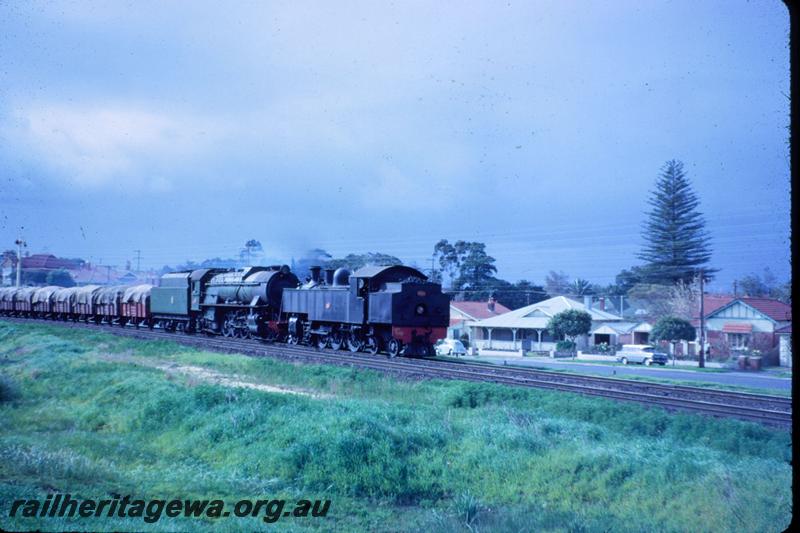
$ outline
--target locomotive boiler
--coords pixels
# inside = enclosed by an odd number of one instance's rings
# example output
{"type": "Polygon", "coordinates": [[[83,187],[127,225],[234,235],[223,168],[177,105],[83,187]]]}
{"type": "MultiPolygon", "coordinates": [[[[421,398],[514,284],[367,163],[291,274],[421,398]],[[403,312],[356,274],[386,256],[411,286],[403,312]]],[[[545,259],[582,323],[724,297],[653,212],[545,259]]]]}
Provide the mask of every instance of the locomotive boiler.
{"type": "Polygon", "coordinates": [[[280,329],[277,323],[280,309],[281,295],[284,288],[297,286],[299,282],[288,266],[250,267],[241,270],[207,269],[166,274],[162,277],[160,286],[152,289],[151,311],[154,319],[167,329],[203,332],[243,338],[255,336],[273,339],[279,335],[280,329]]]}

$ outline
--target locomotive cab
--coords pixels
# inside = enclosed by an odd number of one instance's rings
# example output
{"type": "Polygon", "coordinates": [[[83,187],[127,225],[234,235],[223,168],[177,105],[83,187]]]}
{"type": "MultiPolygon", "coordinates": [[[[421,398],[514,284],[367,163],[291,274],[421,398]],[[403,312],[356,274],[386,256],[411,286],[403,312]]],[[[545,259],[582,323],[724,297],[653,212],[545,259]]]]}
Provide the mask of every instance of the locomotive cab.
{"type": "Polygon", "coordinates": [[[380,334],[381,342],[390,355],[432,355],[432,345],[441,338],[445,338],[449,324],[449,297],[441,292],[441,285],[428,281],[426,276],[416,269],[405,266],[396,265],[385,267],[365,267],[356,272],[353,276],[357,281],[361,280],[369,292],[367,311],[368,321],[380,334]]]}

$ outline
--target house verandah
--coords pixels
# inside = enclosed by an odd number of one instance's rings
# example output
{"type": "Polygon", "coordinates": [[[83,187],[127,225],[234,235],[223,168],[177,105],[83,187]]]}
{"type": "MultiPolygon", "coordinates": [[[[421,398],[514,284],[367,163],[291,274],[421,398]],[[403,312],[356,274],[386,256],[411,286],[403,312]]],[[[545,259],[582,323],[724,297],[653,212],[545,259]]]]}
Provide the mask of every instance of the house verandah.
{"type": "Polygon", "coordinates": [[[490,327],[484,328],[477,328],[473,325],[472,336],[474,345],[480,349],[517,351],[521,349],[528,351],[548,351],[555,348],[555,344],[558,340],[551,335],[546,329],[490,327]]]}
{"type": "MultiPolygon", "coordinates": [[[[559,296],[491,318],[470,324],[472,342],[478,350],[524,351],[549,351],[554,349],[558,340],[548,332],[547,327],[551,318],[558,313],[571,309],[586,311],[592,316],[592,332],[606,324],[622,322],[618,316],[593,307],[590,299],[582,303],[563,296],[559,296]]],[[[581,348],[594,344],[594,334],[576,338],[577,347],[581,348]]]]}

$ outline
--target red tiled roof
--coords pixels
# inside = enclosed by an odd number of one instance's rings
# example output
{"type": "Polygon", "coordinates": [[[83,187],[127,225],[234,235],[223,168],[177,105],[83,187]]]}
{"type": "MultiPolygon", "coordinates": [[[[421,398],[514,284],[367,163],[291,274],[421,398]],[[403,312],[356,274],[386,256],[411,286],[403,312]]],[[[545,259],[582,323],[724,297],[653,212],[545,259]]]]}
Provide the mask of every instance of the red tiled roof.
{"type": "Polygon", "coordinates": [[[777,321],[791,321],[792,319],[791,306],[778,300],[767,298],[758,298],[744,297],[739,299],[764,314],[777,321]]]}
{"type": "Polygon", "coordinates": [[[499,303],[495,303],[493,312],[488,307],[488,303],[484,301],[483,302],[469,301],[454,301],[449,304],[463,313],[472,317],[477,320],[481,320],[509,312],[510,310],[501,304],[499,303]]]}
{"type": "MultiPolygon", "coordinates": [[[[704,312],[706,317],[737,299],[756,309],[767,316],[777,321],[784,321],[791,320],[791,306],[775,299],[767,298],[742,297],[736,298],[730,295],[704,295],[704,312]]],[[[699,319],[699,309],[695,314],[694,319],[699,319]]]]}
{"type": "MultiPolygon", "coordinates": [[[[722,307],[726,305],[735,299],[733,296],[727,295],[704,295],[704,299],[703,303],[705,316],[707,316],[722,307]]],[[[697,309],[693,318],[698,319],[699,324],[699,309],[697,309]]]]}
{"type": "Polygon", "coordinates": [[[46,268],[55,269],[59,268],[72,269],[77,266],[74,261],[67,259],[61,259],[49,254],[35,254],[22,258],[22,265],[23,269],[30,268],[46,268]]]}

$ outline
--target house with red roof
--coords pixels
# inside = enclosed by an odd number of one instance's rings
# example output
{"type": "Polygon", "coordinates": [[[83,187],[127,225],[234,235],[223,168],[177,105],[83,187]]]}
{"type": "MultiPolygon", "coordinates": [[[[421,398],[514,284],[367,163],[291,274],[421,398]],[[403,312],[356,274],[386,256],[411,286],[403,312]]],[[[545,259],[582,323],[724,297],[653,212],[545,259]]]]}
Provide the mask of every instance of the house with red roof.
{"type": "Polygon", "coordinates": [[[450,301],[450,326],[448,330],[448,338],[460,339],[463,334],[469,336],[469,327],[472,323],[509,312],[510,310],[490,297],[488,301],[450,301]]]}
{"type": "MultiPolygon", "coordinates": [[[[706,338],[711,355],[723,355],[758,350],[764,353],[778,350],[780,340],[780,332],[791,326],[792,316],[791,306],[781,301],[769,298],[741,297],[713,297],[705,296],[704,307],[706,338]]],[[[699,317],[692,322],[699,328],[699,317]]]]}
{"type": "Polygon", "coordinates": [[[82,264],[81,260],[59,258],[51,254],[34,254],[22,258],[22,266],[23,270],[34,269],[44,269],[48,270],[55,269],[64,269],[71,270],[80,268],[82,264]]]}

